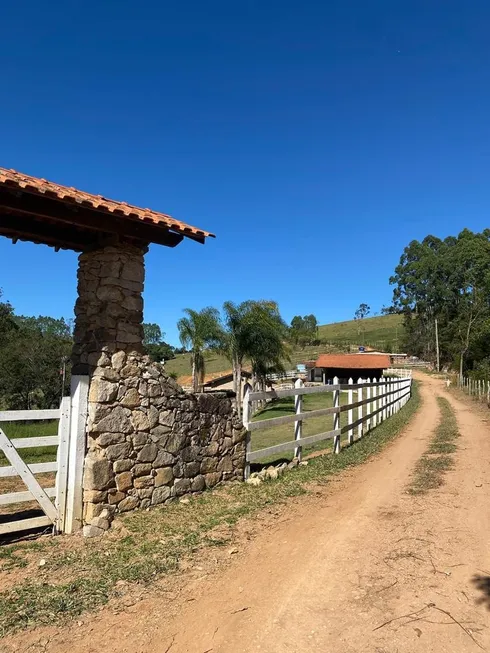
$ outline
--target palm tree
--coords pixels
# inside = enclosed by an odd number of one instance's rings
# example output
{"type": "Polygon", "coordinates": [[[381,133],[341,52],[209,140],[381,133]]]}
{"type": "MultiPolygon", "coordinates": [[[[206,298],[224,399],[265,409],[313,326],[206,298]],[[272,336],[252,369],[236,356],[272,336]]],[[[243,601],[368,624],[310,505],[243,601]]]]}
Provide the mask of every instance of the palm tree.
{"type": "Polygon", "coordinates": [[[221,340],[222,331],[219,320],[219,313],[217,309],[210,307],[197,311],[189,308],[183,309],[187,316],[180,319],[177,325],[182,346],[191,351],[192,375],[193,391],[198,392],[200,384],[204,383],[205,371],[205,362],[204,353],[206,349],[217,347],[221,340]]]}
{"type": "Polygon", "coordinates": [[[287,333],[287,328],[280,315],[278,307],[275,302],[264,300],[249,300],[237,305],[227,301],[224,305],[224,324],[225,328],[222,335],[221,349],[229,359],[232,364],[233,372],[233,384],[237,399],[235,404],[240,415],[242,368],[246,357],[251,361],[254,384],[260,383],[264,387],[267,373],[283,369],[283,361],[288,359],[289,353],[285,340],[287,333]]]}

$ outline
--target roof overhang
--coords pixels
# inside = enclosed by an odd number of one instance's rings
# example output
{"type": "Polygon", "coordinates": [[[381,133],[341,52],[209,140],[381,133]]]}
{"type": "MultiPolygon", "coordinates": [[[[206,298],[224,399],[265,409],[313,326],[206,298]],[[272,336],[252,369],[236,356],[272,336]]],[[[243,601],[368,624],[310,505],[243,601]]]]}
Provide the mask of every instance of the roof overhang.
{"type": "Polygon", "coordinates": [[[56,248],[82,251],[121,239],[131,242],[148,244],[154,243],[174,248],[186,237],[201,243],[214,234],[180,222],[168,215],[118,202],[32,177],[0,167],[0,234],[15,241],[22,240],[45,244],[56,248]]]}

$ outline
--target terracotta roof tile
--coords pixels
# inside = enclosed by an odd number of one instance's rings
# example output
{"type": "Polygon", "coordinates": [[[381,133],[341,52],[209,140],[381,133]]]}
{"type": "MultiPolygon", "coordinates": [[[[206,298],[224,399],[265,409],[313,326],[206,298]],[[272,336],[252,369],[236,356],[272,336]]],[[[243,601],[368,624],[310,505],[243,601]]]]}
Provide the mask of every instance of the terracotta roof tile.
{"type": "Polygon", "coordinates": [[[137,220],[153,224],[157,226],[161,225],[185,236],[194,237],[201,239],[208,237],[215,237],[213,233],[202,230],[177,220],[169,215],[146,209],[139,208],[124,202],[112,200],[99,195],[95,195],[48,181],[42,178],[33,177],[13,170],[0,167],[0,186],[17,187],[29,193],[46,195],[64,201],[75,202],[92,209],[127,217],[131,220],[137,220]]]}
{"type": "Polygon", "coordinates": [[[318,357],[315,366],[318,368],[330,368],[353,369],[378,369],[390,367],[391,361],[389,355],[377,354],[323,354],[318,357]]]}

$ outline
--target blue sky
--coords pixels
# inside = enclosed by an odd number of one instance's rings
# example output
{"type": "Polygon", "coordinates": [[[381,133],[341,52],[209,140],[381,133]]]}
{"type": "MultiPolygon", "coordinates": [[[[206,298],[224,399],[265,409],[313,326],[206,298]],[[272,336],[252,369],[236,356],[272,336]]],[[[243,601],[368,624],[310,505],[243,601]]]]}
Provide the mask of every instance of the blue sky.
{"type": "MultiPolygon", "coordinates": [[[[490,6],[488,2],[343,0],[333,1],[188,2],[63,0],[42,3],[26,0],[2,7],[2,57],[0,165],[174,215],[181,220],[216,233],[218,238],[203,246],[187,241],[174,250],[153,245],[147,257],[145,320],[159,322],[171,342],[177,343],[176,322],[184,307],[220,306],[226,299],[271,298],[277,300],[285,317],[314,312],[322,323],[350,318],[361,301],[378,310],[392,299],[388,279],[405,245],[430,233],[443,237],[467,227],[478,231],[489,225],[490,89],[490,6]]],[[[76,293],[76,254],[0,239],[0,287],[19,313],[71,317],[76,293]]]]}

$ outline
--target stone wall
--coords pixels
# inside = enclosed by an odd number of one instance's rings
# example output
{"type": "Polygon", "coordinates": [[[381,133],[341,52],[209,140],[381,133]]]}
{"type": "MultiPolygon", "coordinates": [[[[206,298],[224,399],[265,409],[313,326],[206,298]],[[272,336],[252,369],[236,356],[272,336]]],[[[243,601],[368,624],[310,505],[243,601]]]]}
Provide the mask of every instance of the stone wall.
{"type": "Polygon", "coordinates": [[[166,375],[162,366],[152,362],[145,356],[118,351],[113,354],[102,352],[92,376],[89,394],[88,445],[83,484],[85,535],[99,535],[108,527],[115,514],[139,508],[143,509],[168,502],[186,493],[199,492],[220,482],[243,478],[245,462],[245,432],[232,407],[231,399],[222,393],[186,394],[178,384],[166,375]]]}
{"type": "Polygon", "coordinates": [[[76,320],[74,334],[74,345],[72,355],[73,373],[83,375],[91,373],[95,367],[102,351],[142,352],[143,332],[142,326],[143,314],[144,255],[148,248],[123,243],[82,253],[79,258],[78,279],[78,296],[75,308],[76,320]]]}

